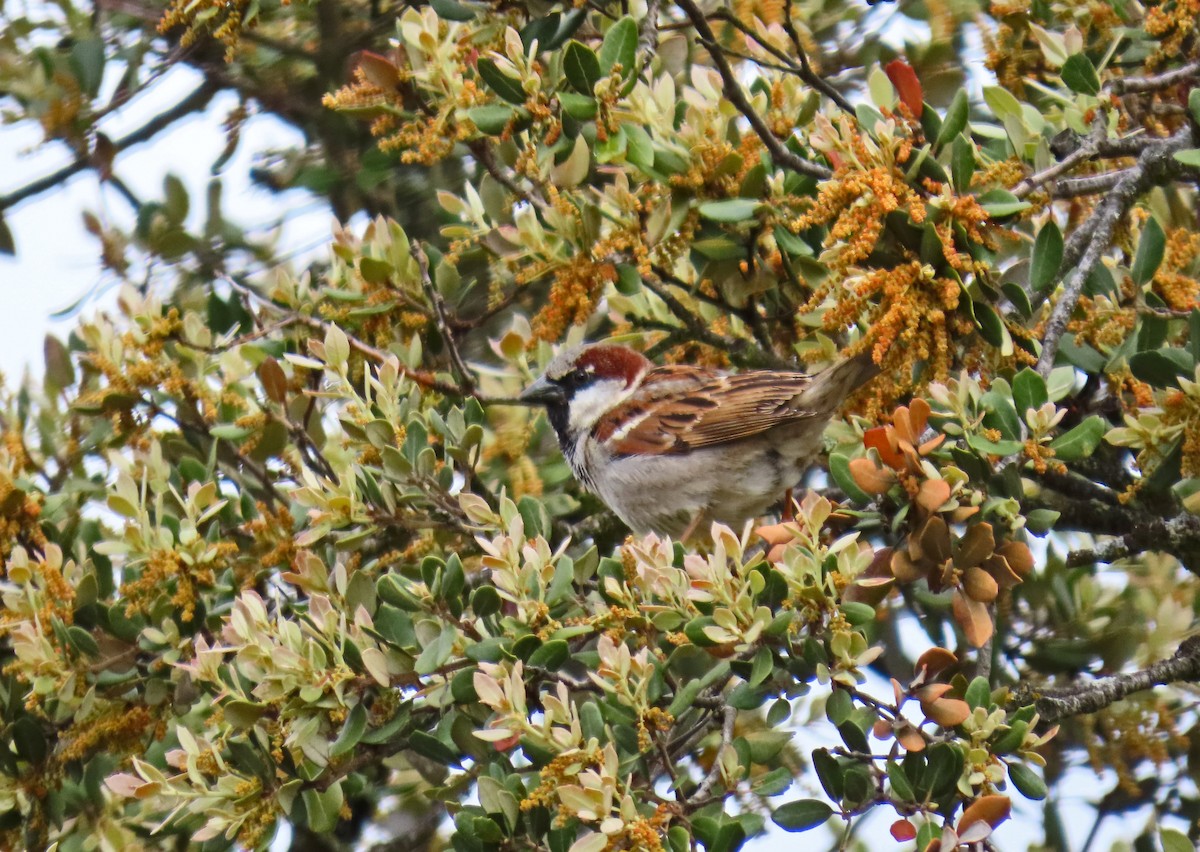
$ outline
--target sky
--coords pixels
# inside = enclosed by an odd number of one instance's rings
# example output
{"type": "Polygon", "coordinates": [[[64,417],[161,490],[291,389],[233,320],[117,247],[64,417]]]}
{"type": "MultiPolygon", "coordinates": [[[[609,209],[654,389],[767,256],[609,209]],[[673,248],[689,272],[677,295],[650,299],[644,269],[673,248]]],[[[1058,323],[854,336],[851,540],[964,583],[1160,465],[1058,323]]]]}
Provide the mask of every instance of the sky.
{"type": "MultiPolygon", "coordinates": [[[[50,332],[64,339],[80,318],[76,314],[55,319],[52,315],[86,299],[80,307],[83,316],[113,304],[115,276],[100,269],[100,242],[85,230],[81,213],[87,210],[128,230],[134,218],[130,205],[110,186],[102,185],[93,170],[75,174],[66,185],[34,197],[4,213],[17,247],[16,257],[0,255],[0,293],[4,293],[0,318],[0,370],[10,381],[18,379],[29,366],[40,375],[44,336],[50,332]]],[[[254,223],[258,229],[278,232],[279,246],[322,255],[333,221],[326,208],[300,189],[277,195],[250,183],[248,176],[254,153],[298,143],[298,131],[268,116],[256,116],[246,123],[237,152],[222,170],[225,215],[243,224],[254,223]]],[[[233,95],[223,92],[202,112],[181,120],[150,142],[118,154],[113,171],[142,200],[162,199],[162,177],[171,172],[183,180],[192,199],[188,223],[196,226],[202,221],[211,166],[226,144],[221,121],[237,103],[233,95]]],[[[44,145],[39,124],[29,121],[0,127],[0,196],[69,163],[74,158],[65,145],[55,142],[44,145]]],[[[125,107],[104,118],[100,128],[112,138],[120,137],[182,98],[200,82],[200,74],[185,66],[177,66],[125,107]]]]}

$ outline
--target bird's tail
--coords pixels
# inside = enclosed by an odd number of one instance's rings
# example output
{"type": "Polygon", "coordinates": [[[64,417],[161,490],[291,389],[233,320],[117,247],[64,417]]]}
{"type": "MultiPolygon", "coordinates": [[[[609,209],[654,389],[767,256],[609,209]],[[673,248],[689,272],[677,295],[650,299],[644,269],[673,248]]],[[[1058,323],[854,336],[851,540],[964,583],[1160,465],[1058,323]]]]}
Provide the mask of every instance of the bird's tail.
{"type": "Polygon", "coordinates": [[[874,362],[868,352],[846,359],[815,375],[811,385],[802,394],[802,404],[807,408],[818,411],[833,411],[851,394],[879,373],[880,369],[874,362]]]}

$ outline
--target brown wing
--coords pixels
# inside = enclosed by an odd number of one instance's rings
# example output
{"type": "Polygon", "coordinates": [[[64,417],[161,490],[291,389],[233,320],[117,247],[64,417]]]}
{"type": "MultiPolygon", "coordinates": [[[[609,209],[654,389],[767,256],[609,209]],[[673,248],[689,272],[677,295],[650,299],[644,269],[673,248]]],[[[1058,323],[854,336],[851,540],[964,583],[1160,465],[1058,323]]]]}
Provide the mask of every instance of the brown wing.
{"type": "Polygon", "coordinates": [[[676,453],[751,437],[784,423],[825,414],[797,407],[798,397],[813,381],[807,374],[764,371],[725,375],[684,367],[660,367],[648,372],[637,392],[619,408],[609,413],[595,428],[598,440],[613,439],[612,450],[621,455],[676,453]],[[632,426],[622,430],[621,425],[633,422],[632,426]]]}

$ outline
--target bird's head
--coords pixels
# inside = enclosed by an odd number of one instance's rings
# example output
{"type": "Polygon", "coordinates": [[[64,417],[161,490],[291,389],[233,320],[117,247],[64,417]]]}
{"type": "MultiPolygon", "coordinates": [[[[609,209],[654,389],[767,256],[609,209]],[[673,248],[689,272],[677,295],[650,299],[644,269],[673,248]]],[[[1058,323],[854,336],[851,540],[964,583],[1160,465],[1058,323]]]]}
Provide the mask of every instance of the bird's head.
{"type": "Polygon", "coordinates": [[[636,388],[641,378],[652,365],[643,355],[626,347],[608,344],[592,344],[563,350],[551,361],[544,374],[527,387],[520,395],[521,400],[546,407],[552,424],[561,437],[577,435],[591,428],[601,416],[615,407],[636,388]]]}

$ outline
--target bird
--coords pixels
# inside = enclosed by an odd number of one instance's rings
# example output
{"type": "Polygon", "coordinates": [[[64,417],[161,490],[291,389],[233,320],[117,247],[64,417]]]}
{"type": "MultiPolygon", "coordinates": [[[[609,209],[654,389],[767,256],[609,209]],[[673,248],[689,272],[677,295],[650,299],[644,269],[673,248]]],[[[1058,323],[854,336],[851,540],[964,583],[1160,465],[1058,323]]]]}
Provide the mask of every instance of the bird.
{"type": "Polygon", "coordinates": [[[815,375],[769,369],[729,373],[688,365],[657,366],[642,354],[621,344],[595,343],[564,349],[551,360],[544,373],[520,393],[521,402],[544,407],[563,454],[578,482],[595,494],[636,534],[654,533],[682,540],[718,521],[736,529],[752,518],[759,518],[787,491],[799,483],[821,449],[824,428],[843,401],[880,371],[867,354],[850,357],[815,375]]]}

